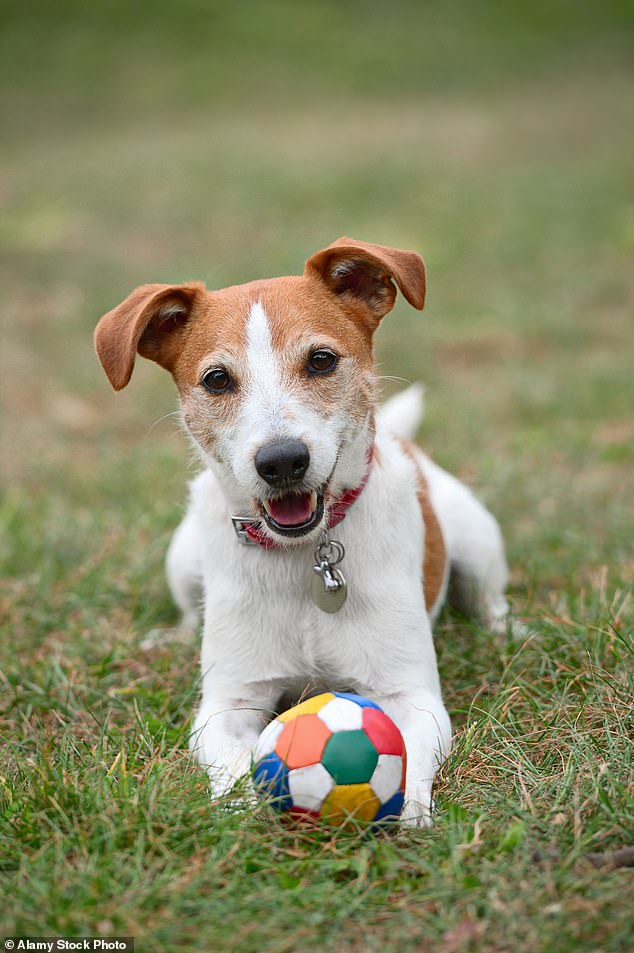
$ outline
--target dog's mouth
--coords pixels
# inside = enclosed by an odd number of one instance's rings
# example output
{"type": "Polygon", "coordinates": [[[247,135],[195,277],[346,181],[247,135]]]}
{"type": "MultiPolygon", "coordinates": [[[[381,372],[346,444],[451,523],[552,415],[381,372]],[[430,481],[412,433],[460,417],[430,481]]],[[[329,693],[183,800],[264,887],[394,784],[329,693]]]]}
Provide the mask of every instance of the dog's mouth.
{"type": "Polygon", "coordinates": [[[324,493],[316,491],[300,493],[290,493],[277,497],[258,501],[258,506],[260,513],[266,524],[272,531],[279,535],[289,537],[300,537],[306,535],[319,525],[323,517],[324,511],[324,493]]]}

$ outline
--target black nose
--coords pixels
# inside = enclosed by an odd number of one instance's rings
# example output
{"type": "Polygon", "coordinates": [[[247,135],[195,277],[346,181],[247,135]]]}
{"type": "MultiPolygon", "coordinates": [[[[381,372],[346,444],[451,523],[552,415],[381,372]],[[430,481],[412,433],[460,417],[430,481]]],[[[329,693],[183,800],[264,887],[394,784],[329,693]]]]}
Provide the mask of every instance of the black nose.
{"type": "Polygon", "coordinates": [[[281,440],[273,441],[263,446],[257,451],[254,462],[258,473],[270,486],[286,485],[300,481],[304,477],[310,462],[310,456],[308,448],[300,439],[285,438],[281,440]]]}

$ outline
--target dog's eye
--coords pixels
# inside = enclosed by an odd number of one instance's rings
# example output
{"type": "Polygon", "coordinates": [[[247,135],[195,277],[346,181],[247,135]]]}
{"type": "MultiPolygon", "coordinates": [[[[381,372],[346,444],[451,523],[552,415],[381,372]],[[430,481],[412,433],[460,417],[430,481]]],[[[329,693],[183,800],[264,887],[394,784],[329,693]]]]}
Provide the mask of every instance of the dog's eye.
{"type": "Polygon", "coordinates": [[[232,386],[232,381],[228,373],[223,368],[216,368],[206,372],[203,376],[201,382],[206,389],[213,393],[221,393],[227,391],[232,386]]]}
{"type": "Polygon", "coordinates": [[[338,363],[338,356],[334,353],[326,349],[322,349],[314,352],[309,359],[307,367],[309,373],[317,375],[330,373],[335,369],[338,363]]]}

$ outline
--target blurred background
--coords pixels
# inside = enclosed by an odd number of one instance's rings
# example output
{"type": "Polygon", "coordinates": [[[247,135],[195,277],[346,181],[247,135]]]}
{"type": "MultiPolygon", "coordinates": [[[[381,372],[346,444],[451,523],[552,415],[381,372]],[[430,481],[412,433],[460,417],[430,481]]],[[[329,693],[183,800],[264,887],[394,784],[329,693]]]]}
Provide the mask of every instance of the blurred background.
{"type": "Polygon", "coordinates": [[[329,0],[97,2],[2,2],[0,9],[1,138],[0,163],[2,506],[3,614],[27,642],[65,626],[84,632],[137,630],[173,618],[160,569],[167,539],[182,510],[189,450],[174,421],[175,393],[166,373],[140,360],[130,388],[114,396],[93,354],[92,333],[96,320],[141,282],[204,279],[210,287],[301,271],[305,257],[341,235],[419,250],[428,267],[429,305],[421,315],[400,302],[377,336],[380,374],[425,382],[428,408],[420,442],[440,461],[474,486],[502,520],[508,542],[516,606],[528,615],[558,601],[560,588],[602,578],[614,588],[631,575],[633,422],[632,253],[634,249],[632,3],[535,0],[530,3],[329,0]]]}

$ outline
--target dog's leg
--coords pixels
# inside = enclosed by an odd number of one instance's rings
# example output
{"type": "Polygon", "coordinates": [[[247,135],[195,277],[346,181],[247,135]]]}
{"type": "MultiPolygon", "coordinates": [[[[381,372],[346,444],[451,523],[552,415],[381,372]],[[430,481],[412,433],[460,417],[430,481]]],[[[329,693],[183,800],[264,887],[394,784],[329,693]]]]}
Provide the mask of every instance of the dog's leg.
{"type": "Polygon", "coordinates": [[[272,707],[275,703],[275,696],[254,696],[252,686],[244,687],[234,693],[205,694],[195,720],[190,739],[190,747],[195,753],[199,762],[209,773],[212,797],[220,797],[229,793],[237,781],[249,771],[253,749],[260,733],[272,715],[272,707]]]}
{"type": "Polygon", "coordinates": [[[401,820],[407,827],[422,827],[431,825],[433,812],[432,785],[435,774],[449,752],[451,744],[451,727],[449,718],[441,698],[429,692],[403,693],[386,696],[372,696],[399,728],[403,736],[407,753],[407,766],[405,804],[401,820]]]}
{"type": "Polygon", "coordinates": [[[505,595],[508,578],[508,571],[501,532],[495,518],[473,497],[469,502],[469,515],[463,509],[463,515],[469,527],[457,546],[450,553],[450,574],[448,598],[451,605],[466,616],[480,621],[495,634],[504,634],[512,623],[509,617],[509,605],[505,595]]]}
{"type": "Polygon", "coordinates": [[[180,623],[172,628],[153,628],[146,636],[141,644],[142,648],[149,649],[162,643],[173,642],[190,642],[196,634],[201,616],[203,596],[203,582],[198,524],[198,520],[190,510],[175,531],[166,555],[166,573],[169,587],[175,602],[182,614],[180,623]]]}
{"type": "Polygon", "coordinates": [[[450,560],[450,578],[448,596],[450,604],[468,617],[479,620],[494,633],[505,634],[510,625],[515,636],[526,634],[521,623],[511,622],[505,592],[508,580],[508,571],[501,531],[494,517],[465,485],[421,454],[421,464],[428,482],[432,502],[442,529],[450,560]]]}

